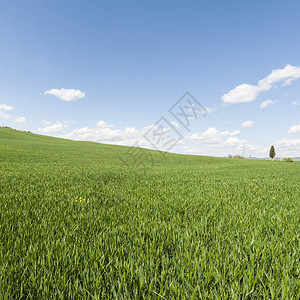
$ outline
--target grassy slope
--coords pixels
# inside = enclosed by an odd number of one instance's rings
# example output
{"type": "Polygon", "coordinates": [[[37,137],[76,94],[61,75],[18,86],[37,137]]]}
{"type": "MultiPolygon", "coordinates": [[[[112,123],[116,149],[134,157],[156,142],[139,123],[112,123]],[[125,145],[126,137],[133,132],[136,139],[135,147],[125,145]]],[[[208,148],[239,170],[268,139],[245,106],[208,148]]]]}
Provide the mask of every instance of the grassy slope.
{"type": "Polygon", "coordinates": [[[161,297],[183,299],[215,297],[228,298],[286,297],[290,299],[300,292],[299,268],[300,250],[299,240],[300,202],[299,176],[300,163],[286,163],[263,161],[255,161],[163,154],[153,151],[143,151],[149,155],[143,157],[142,164],[127,153],[129,148],[85,142],[76,142],[0,128],[0,298],[60,298],[123,299],[161,299],[161,297]],[[80,197],[85,198],[86,202],[75,202],[80,197]]]}

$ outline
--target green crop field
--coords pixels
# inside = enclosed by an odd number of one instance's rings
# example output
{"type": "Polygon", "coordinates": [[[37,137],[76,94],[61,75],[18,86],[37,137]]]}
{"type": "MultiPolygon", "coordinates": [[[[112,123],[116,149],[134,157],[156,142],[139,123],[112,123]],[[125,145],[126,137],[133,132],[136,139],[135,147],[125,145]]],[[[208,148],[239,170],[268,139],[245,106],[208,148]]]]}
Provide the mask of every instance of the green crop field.
{"type": "Polygon", "coordinates": [[[0,299],[280,299],[300,299],[300,163],[273,162],[177,155],[145,150],[142,158],[136,159],[128,154],[128,148],[87,142],[78,142],[37,135],[0,127],[0,299]]]}

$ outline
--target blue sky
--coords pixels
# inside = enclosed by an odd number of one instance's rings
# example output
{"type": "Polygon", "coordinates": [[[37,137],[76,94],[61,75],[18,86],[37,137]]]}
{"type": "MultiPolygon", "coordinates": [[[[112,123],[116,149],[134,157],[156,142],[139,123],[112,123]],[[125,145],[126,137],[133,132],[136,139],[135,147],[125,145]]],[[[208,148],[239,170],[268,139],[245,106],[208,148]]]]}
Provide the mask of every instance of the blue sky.
{"type": "Polygon", "coordinates": [[[270,147],[273,143],[279,156],[300,156],[300,18],[300,1],[85,1],[6,1],[1,4],[0,19],[0,124],[37,133],[79,140],[89,140],[111,144],[132,145],[138,142],[140,146],[181,153],[226,156],[230,154],[242,154],[245,146],[246,155],[266,157],[270,147]],[[188,131],[168,112],[169,108],[188,90],[210,113],[192,120],[188,131]],[[161,117],[165,117],[174,126],[163,129],[171,134],[177,128],[183,138],[170,149],[164,149],[158,144],[145,139],[145,135],[158,127],[152,127],[161,117]]]}

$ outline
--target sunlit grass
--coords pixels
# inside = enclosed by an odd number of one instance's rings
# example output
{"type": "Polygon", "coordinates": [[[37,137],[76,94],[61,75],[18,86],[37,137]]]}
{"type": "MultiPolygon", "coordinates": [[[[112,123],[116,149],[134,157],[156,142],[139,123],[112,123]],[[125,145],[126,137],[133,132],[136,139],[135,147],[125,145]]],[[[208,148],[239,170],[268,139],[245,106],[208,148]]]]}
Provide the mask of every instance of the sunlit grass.
{"type": "Polygon", "coordinates": [[[238,160],[188,156],[152,154],[153,165],[146,160],[144,168],[134,164],[134,159],[126,156],[126,147],[122,147],[70,141],[38,136],[0,128],[0,299],[202,299],[298,299],[300,291],[300,230],[300,163],[289,164],[277,162],[238,160]]]}

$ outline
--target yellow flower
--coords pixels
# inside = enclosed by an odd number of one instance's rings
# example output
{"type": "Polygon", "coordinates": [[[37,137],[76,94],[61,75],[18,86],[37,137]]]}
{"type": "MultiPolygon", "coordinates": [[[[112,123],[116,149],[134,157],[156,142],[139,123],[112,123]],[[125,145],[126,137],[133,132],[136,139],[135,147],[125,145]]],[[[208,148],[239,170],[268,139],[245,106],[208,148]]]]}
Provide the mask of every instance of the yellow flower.
{"type": "Polygon", "coordinates": [[[77,202],[77,200],[74,201],[77,202]]]}

